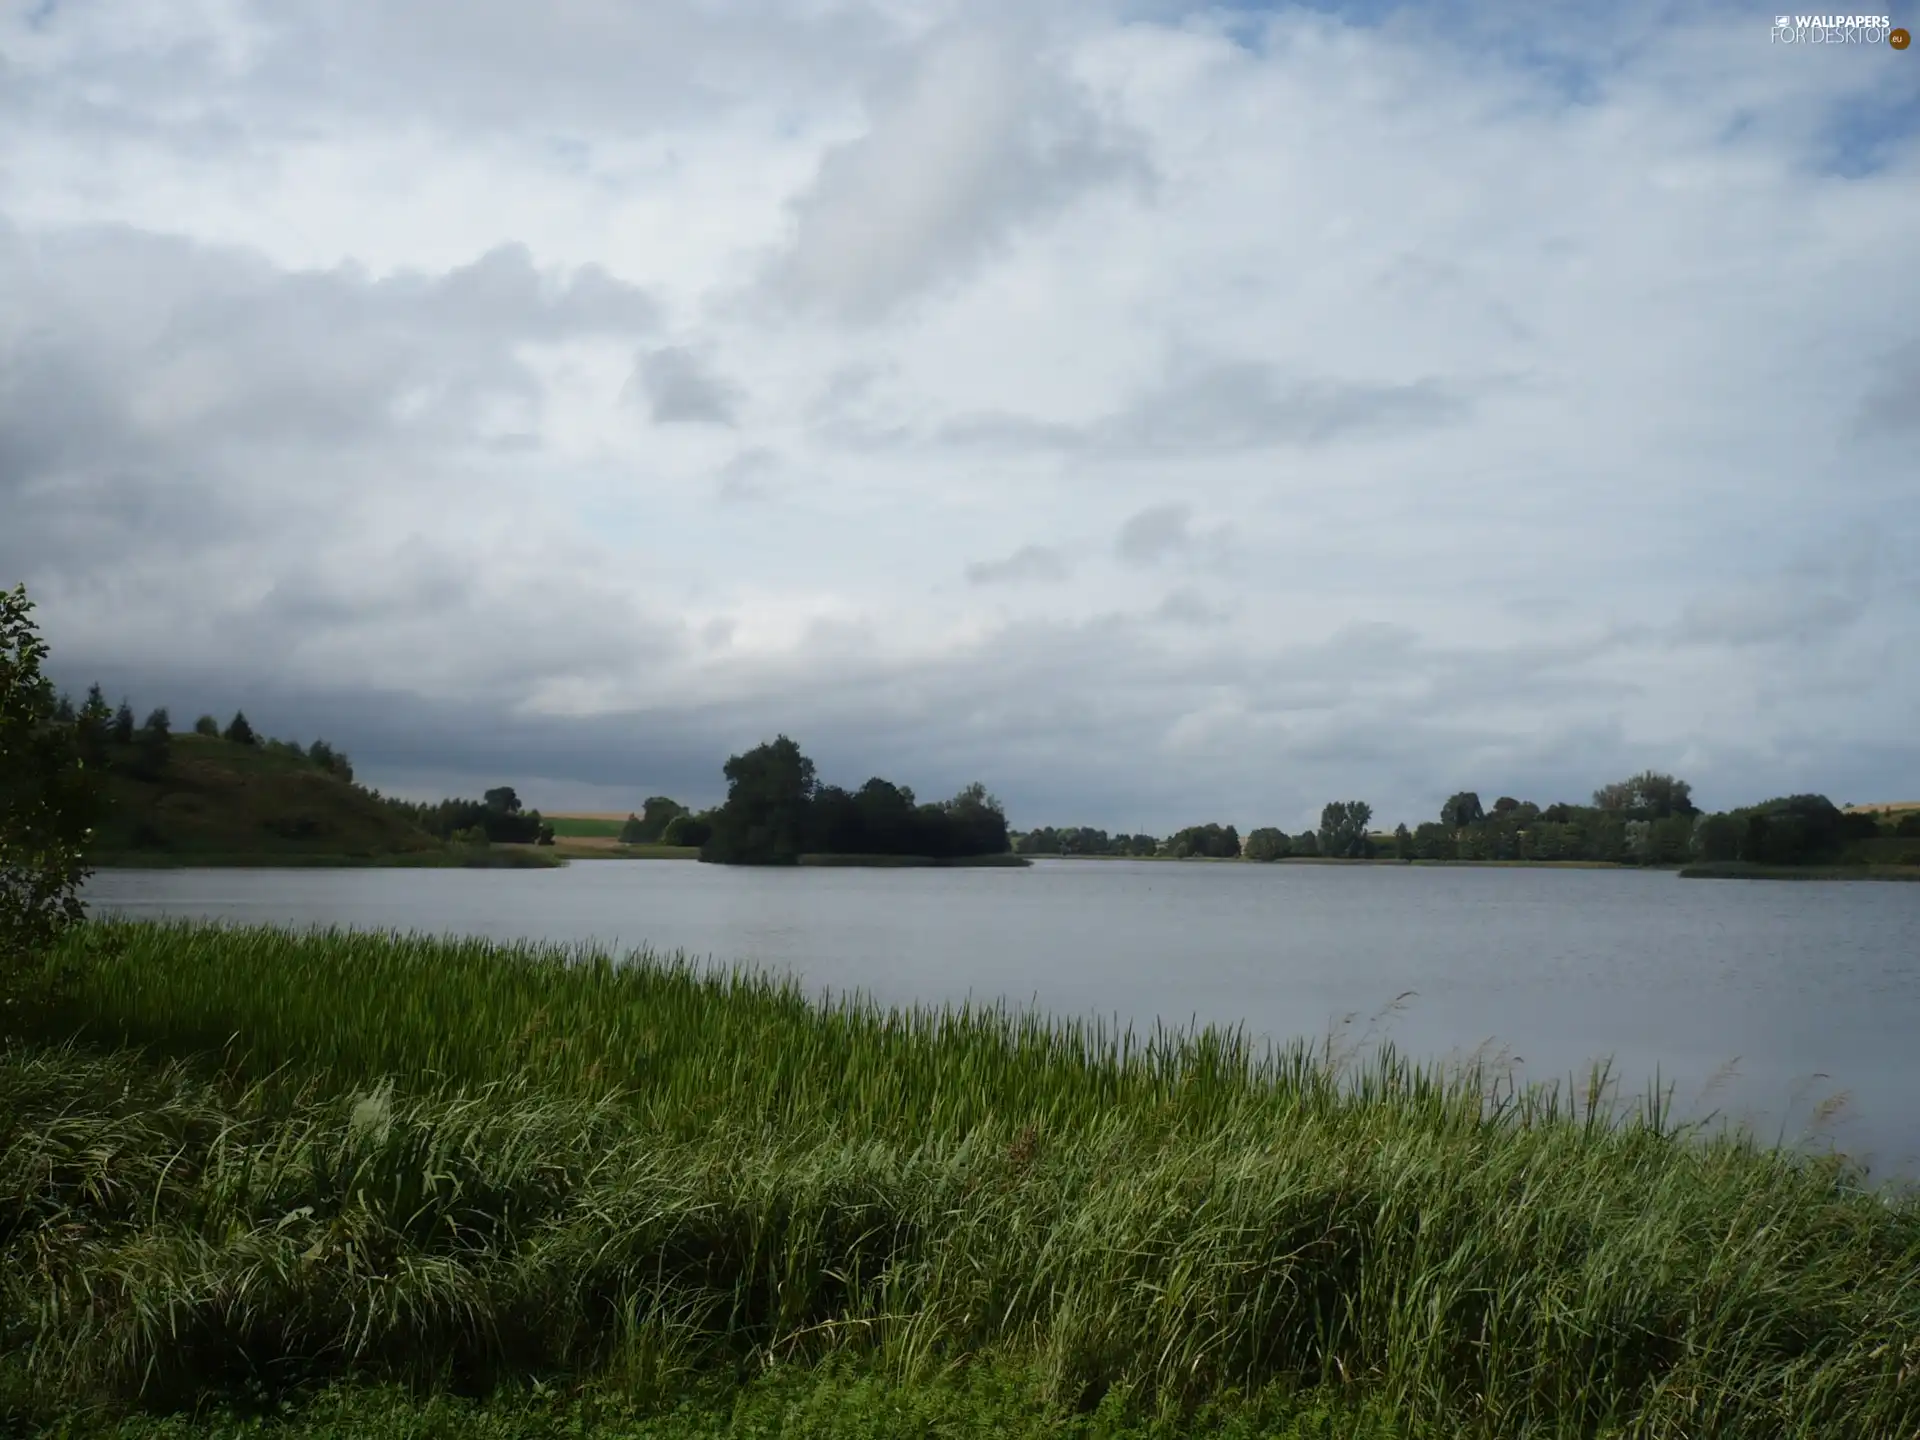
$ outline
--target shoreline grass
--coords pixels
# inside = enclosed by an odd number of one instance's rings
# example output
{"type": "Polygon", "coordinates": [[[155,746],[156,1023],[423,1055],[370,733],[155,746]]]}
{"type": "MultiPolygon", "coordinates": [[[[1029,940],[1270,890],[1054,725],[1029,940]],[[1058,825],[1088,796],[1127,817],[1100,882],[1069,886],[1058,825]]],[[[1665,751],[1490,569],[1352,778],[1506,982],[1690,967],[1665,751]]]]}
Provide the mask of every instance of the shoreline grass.
{"type": "Polygon", "coordinates": [[[1624,1108],[1607,1082],[1521,1089],[1482,1066],[1452,1072],[1306,1045],[1259,1050],[1233,1031],[1127,1033],[998,1009],[884,1011],[852,997],[817,1002],[789,982],[657,956],[406,936],[114,921],[83,926],[52,958],[70,976],[62,999],[0,1053],[0,1358],[18,1415],[231,1403],[324,1385],[398,1383],[490,1395],[533,1383],[669,1398],[698,1383],[743,1396],[769,1364],[817,1379],[841,1363],[928,1396],[949,1378],[1013,1367],[1031,1406],[1082,1416],[1120,1396],[1186,1434],[1219,1433],[1202,1407],[1289,1390],[1378,1417],[1384,1435],[1894,1436],[1920,1431],[1920,1202],[1869,1186],[1842,1162],[1674,1126],[1659,1094],[1624,1108]]]}

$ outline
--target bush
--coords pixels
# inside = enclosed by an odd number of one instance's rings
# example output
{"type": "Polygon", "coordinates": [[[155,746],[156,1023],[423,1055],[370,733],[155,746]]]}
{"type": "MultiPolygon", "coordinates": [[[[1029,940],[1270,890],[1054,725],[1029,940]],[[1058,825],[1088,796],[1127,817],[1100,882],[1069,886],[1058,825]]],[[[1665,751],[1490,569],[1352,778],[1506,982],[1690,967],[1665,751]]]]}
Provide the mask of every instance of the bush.
{"type": "Polygon", "coordinates": [[[33,960],[85,915],[78,893],[89,871],[84,861],[95,803],[78,750],[75,728],[54,720],[55,696],[40,670],[48,652],[32,620],[32,606],[23,585],[0,594],[0,990],[12,989],[33,960]]]}
{"type": "Polygon", "coordinates": [[[210,714],[203,714],[196,721],[194,725],[194,733],[208,738],[220,738],[220,727],[216,718],[210,714]]]}
{"type": "Polygon", "coordinates": [[[1280,829],[1273,827],[1264,827],[1253,830],[1247,837],[1244,852],[1247,859],[1260,862],[1270,862],[1275,861],[1291,853],[1292,845],[1291,839],[1280,829]]]}

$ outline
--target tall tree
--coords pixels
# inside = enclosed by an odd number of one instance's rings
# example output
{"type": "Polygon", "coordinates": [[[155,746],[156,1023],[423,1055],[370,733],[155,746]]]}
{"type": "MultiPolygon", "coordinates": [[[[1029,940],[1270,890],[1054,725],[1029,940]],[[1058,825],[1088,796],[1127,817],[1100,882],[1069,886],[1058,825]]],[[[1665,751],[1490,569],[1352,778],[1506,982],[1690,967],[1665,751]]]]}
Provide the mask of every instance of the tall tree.
{"type": "Polygon", "coordinates": [[[1441,823],[1456,831],[1481,822],[1484,818],[1484,811],[1477,792],[1463,792],[1455,793],[1443,806],[1441,812],[1441,823]]]}
{"type": "Polygon", "coordinates": [[[1332,802],[1323,808],[1319,833],[1320,851],[1324,856],[1344,858],[1366,858],[1370,849],[1366,828],[1372,814],[1370,806],[1364,802],[1332,802]]]}
{"type": "Polygon", "coordinates": [[[224,739],[233,743],[251,746],[258,744],[258,737],[242,711],[237,711],[223,733],[224,739]]]}
{"type": "Polygon", "coordinates": [[[712,833],[702,848],[702,859],[721,863],[792,864],[799,858],[807,820],[807,808],[818,784],[815,766],[785,734],[742,754],[730,757],[722,770],[729,784],[727,800],[714,812],[712,833]]]}
{"type": "Polygon", "coordinates": [[[79,754],[75,729],[54,719],[55,696],[41,669],[49,652],[32,619],[32,605],[23,584],[0,594],[0,987],[14,988],[33,959],[85,914],[78,894],[89,872],[85,859],[96,802],[79,754]]]}
{"type": "Polygon", "coordinates": [[[488,807],[508,814],[517,814],[521,808],[521,802],[514,788],[510,786],[501,786],[486,790],[483,795],[483,800],[488,807]]]}
{"type": "Polygon", "coordinates": [[[106,701],[100,685],[96,683],[91,686],[76,719],[76,733],[80,756],[85,764],[99,765],[105,762],[112,727],[113,713],[106,701]]]}
{"type": "Polygon", "coordinates": [[[1693,815],[1699,812],[1692,801],[1690,784],[1669,775],[1649,770],[1597,790],[1592,797],[1595,808],[1622,813],[1626,819],[1657,820],[1676,815],[1693,815]]]}

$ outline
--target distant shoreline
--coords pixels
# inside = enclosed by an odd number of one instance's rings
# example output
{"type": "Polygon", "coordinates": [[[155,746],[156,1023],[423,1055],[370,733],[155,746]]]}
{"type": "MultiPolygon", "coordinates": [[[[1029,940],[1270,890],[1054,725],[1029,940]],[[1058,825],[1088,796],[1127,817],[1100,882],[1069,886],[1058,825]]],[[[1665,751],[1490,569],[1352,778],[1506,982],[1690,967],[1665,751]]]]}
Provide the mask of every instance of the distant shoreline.
{"type": "Polygon", "coordinates": [[[96,870],[158,870],[195,868],[381,868],[556,869],[565,863],[564,857],[536,852],[533,846],[504,846],[368,855],[258,851],[252,852],[223,852],[157,851],[107,852],[89,857],[88,864],[96,870]]]}
{"type": "Polygon", "coordinates": [[[1680,878],[1812,881],[1839,882],[1851,881],[1920,882],[1920,866],[1853,865],[1849,866],[1773,866],[1734,861],[1687,865],[1679,871],[1680,878]]]}

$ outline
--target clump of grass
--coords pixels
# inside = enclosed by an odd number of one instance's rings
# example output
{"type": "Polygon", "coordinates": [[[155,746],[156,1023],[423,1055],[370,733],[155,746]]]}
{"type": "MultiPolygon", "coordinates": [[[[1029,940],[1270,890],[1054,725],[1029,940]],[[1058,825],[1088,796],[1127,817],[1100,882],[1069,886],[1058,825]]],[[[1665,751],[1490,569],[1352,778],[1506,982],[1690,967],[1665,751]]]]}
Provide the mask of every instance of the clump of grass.
{"type": "Polygon", "coordinates": [[[524,1376],[610,1377],[633,1394],[668,1393],[687,1376],[851,1357],[900,1377],[929,1376],[982,1356],[1015,1356],[1053,1403],[1081,1411],[1116,1393],[1184,1411],[1240,1388],[1298,1384],[1383,1408],[1412,1434],[1897,1435],[1920,1431],[1920,1212],[1910,1200],[1869,1194],[1843,1165],[1673,1130],[1657,1102],[1622,1115],[1594,1088],[1491,1091],[1480,1073],[1425,1070],[1384,1050],[1363,1064],[1306,1045],[1260,1052],[1232,1033],[1121,1035],[996,1011],[906,1012],[811,1004],[793,985],[651,957],[333,932],[297,934],[165,924],[89,927],[63,956],[80,974],[69,1019],[96,1047],[44,1044],[0,1056],[0,1324],[41,1394],[185,1401],[348,1375],[487,1386],[524,1376]]]}

